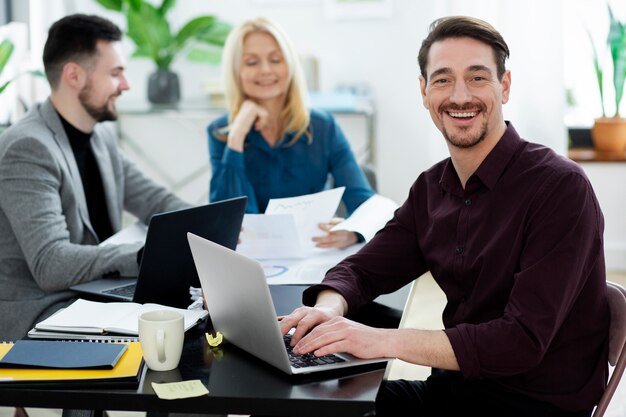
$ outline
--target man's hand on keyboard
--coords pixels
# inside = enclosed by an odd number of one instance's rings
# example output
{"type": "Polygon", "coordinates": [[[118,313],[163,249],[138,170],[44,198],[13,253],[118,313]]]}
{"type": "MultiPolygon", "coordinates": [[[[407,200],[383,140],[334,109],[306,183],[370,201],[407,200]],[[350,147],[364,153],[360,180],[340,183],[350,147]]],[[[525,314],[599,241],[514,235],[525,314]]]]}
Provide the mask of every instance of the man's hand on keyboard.
{"type": "Polygon", "coordinates": [[[292,328],[296,329],[292,337],[291,345],[295,346],[301,338],[316,326],[338,316],[343,316],[347,310],[347,302],[339,293],[333,290],[323,290],[318,295],[315,307],[301,307],[295,310],[289,315],[284,317],[281,321],[280,327],[283,335],[287,334],[292,328]]]}
{"type": "Polygon", "coordinates": [[[309,333],[296,343],[293,349],[294,353],[301,355],[312,352],[317,356],[321,356],[341,352],[346,352],[360,358],[366,359],[386,357],[388,338],[390,329],[380,329],[367,326],[342,317],[335,317],[317,326],[309,333]]]}

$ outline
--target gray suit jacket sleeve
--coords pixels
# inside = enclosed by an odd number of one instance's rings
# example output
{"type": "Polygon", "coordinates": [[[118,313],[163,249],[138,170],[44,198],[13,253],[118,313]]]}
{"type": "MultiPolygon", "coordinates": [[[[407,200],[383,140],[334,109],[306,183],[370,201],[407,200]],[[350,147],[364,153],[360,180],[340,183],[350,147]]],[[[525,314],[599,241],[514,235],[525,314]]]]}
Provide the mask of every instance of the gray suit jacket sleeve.
{"type": "MultiPolygon", "coordinates": [[[[64,290],[77,283],[96,279],[115,271],[128,276],[137,275],[136,254],[141,244],[101,246],[91,225],[79,172],[68,140],[51,101],[37,106],[0,138],[0,317],[0,338],[14,329],[5,329],[11,323],[3,318],[12,317],[24,322],[12,324],[27,330],[35,319],[52,305],[70,297],[72,293],[64,290]]],[[[94,132],[91,142],[100,170],[112,225],[115,231],[120,230],[122,212],[125,208],[146,223],[153,214],[190,206],[146,178],[118,151],[114,134],[107,126],[99,125],[94,132]]]]}

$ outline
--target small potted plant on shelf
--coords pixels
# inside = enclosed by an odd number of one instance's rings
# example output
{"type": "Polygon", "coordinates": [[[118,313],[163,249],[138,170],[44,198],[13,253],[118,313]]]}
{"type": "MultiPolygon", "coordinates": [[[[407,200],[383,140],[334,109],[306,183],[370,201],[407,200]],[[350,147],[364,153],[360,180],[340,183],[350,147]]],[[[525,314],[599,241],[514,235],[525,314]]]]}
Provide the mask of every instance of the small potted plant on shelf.
{"type": "Polygon", "coordinates": [[[127,20],[127,30],[126,35],[137,45],[132,57],[143,57],[151,59],[156,65],[156,71],[150,75],[148,82],[148,98],[150,102],[157,104],[176,104],[180,99],[180,87],[177,74],[171,71],[171,65],[174,59],[193,40],[194,47],[187,50],[187,58],[192,61],[214,64],[219,63],[222,48],[231,26],[210,15],[199,16],[192,19],[182,26],[177,32],[173,33],[166,15],[175,5],[175,0],[163,0],[158,8],[145,0],[96,0],[99,4],[108,9],[123,13],[127,20]]]}
{"type": "Polygon", "coordinates": [[[608,10],[610,22],[607,44],[610,50],[613,73],[613,78],[615,113],[612,117],[608,117],[604,105],[604,73],[598,53],[592,41],[593,59],[600,96],[602,111],[602,117],[595,120],[591,133],[594,146],[598,151],[615,152],[626,152],[626,118],[620,117],[620,106],[623,96],[626,77],[626,23],[618,21],[609,5],[608,10]]]}

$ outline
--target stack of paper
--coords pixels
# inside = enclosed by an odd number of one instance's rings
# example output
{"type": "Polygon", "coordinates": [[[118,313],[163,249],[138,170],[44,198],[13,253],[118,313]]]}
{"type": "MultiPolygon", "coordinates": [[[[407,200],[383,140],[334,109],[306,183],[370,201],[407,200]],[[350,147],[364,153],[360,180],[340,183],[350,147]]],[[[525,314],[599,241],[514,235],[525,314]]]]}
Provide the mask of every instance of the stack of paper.
{"type": "Polygon", "coordinates": [[[315,246],[311,239],[315,236],[324,235],[323,231],[319,229],[318,224],[328,222],[333,216],[341,200],[345,187],[340,187],[326,191],[297,197],[277,199],[270,199],[265,214],[247,214],[244,218],[240,239],[241,243],[237,247],[237,251],[249,257],[258,259],[279,258],[302,258],[310,256],[315,251],[315,246]]]}
{"type": "MultiPolygon", "coordinates": [[[[263,260],[274,259],[301,259],[319,255],[327,250],[317,249],[311,237],[325,234],[317,225],[330,221],[337,209],[344,191],[345,187],[339,188],[303,196],[270,200],[265,214],[247,214],[244,218],[240,240],[237,251],[249,257],[263,260]]],[[[346,230],[361,234],[367,243],[391,218],[398,205],[388,198],[376,194],[359,206],[349,218],[333,227],[331,231],[346,230]]]]}

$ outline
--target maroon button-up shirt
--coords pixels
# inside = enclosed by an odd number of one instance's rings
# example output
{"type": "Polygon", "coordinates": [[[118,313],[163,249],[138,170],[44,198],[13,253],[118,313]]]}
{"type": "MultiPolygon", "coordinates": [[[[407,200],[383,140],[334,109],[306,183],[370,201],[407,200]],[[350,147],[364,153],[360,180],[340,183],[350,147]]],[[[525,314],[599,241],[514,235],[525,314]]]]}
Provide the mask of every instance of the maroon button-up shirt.
{"type": "Polygon", "coordinates": [[[609,313],[606,297],[605,270],[603,246],[603,217],[591,185],[580,167],[545,147],[522,140],[509,123],[506,132],[468,181],[464,190],[449,157],[421,174],[412,187],[407,200],[396,212],[393,219],[364,248],[329,271],[322,284],[310,288],[304,295],[305,303],[311,305],[320,289],[332,288],[344,295],[351,311],[380,294],[392,292],[429,270],[445,293],[448,301],[443,313],[443,321],[462,373],[467,378],[482,378],[508,390],[552,403],[565,410],[591,409],[601,396],[607,376],[608,329],[609,313]]]}

